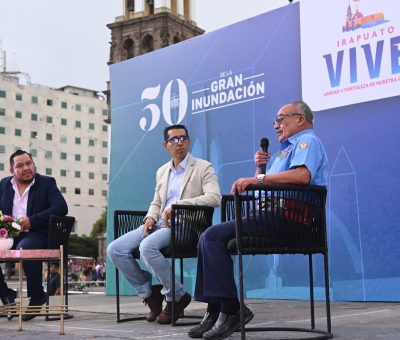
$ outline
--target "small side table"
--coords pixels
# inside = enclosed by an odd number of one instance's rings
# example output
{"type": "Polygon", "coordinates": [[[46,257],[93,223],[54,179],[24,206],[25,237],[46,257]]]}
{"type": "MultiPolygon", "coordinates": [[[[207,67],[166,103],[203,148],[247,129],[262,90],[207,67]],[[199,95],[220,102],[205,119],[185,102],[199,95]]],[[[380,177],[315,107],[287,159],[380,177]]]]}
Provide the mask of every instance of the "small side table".
{"type": "Polygon", "coordinates": [[[28,306],[23,306],[23,276],[22,265],[23,261],[32,261],[36,260],[47,261],[59,261],[60,265],[60,277],[63,278],[64,274],[63,246],[61,244],[60,249],[31,249],[23,250],[25,249],[13,250],[0,250],[0,262],[19,262],[21,270],[19,270],[19,286],[18,290],[19,302],[14,305],[7,305],[0,307],[0,314],[3,315],[14,314],[19,316],[18,330],[22,332],[22,315],[31,315],[33,314],[46,316],[53,315],[60,315],[60,335],[64,335],[64,315],[67,309],[64,303],[64,280],[60,279],[60,305],[28,306]]]}

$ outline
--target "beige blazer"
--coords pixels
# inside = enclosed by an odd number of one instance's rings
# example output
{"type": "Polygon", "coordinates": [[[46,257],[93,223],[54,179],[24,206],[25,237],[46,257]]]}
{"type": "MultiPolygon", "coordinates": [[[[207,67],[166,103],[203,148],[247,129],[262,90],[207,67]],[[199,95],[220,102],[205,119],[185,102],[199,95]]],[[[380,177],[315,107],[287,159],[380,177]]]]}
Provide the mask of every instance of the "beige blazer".
{"type": "MultiPolygon", "coordinates": [[[[214,207],[220,206],[221,198],[221,194],[217,177],[211,163],[202,159],[194,158],[189,152],[187,165],[185,169],[181,190],[180,198],[175,204],[204,205],[214,207]]],[[[158,169],[156,175],[156,184],[154,197],[151,203],[145,218],[150,217],[157,221],[158,221],[161,215],[164,210],[167,198],[167,194],[170,165],[170,161],[158,169]]]]}

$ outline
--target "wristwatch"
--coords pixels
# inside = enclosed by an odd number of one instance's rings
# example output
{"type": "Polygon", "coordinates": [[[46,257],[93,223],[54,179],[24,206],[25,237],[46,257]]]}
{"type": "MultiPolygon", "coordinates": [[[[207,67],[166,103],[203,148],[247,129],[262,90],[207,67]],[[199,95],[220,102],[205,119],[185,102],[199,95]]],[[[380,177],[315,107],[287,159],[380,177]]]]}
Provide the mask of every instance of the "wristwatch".
{"type": "Polygon", "coordinates": [[[258,174],[256,177],[259,184],[264,184],[264,180],[265,174],[258,174]]]}

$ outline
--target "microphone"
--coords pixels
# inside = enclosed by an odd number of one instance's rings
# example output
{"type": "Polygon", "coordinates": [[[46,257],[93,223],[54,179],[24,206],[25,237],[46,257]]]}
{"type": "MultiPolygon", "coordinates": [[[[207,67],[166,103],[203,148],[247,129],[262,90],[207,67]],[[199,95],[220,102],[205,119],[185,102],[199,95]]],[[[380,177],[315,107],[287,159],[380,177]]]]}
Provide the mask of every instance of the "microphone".
{"type": "MultiPolygon", "coordinates": [[[[268,152],[269,142],[268,138],[264,138],[266,137],[260,139],[260,150],[261,150],[267,153],[268,152]]],[[[266,172],[266,164],[263,165],[258,167],[260,171],[261,174],[265,174],[266,172]]]]}

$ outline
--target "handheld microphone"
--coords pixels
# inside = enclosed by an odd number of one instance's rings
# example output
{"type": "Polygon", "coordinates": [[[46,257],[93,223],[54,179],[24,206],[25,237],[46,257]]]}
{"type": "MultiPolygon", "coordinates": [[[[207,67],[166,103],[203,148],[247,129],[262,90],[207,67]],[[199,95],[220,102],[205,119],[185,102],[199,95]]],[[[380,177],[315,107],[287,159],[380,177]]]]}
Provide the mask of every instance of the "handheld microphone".
{"type": "MultiPolygon", "coordinates": [[[[268,138],[264,138],[266,137],[260,139],[260,150],[261,150],[267,153],[268,152],[269,142],[268,138]]],[[[258,167],[260,171],[261,174],[265,174],[266,172],[266,164],[263,165],[258,167]]]]}

